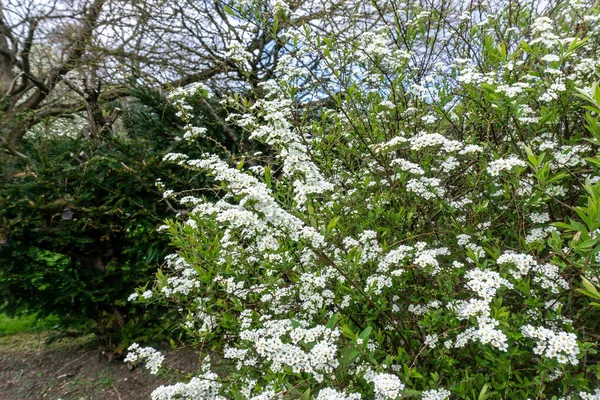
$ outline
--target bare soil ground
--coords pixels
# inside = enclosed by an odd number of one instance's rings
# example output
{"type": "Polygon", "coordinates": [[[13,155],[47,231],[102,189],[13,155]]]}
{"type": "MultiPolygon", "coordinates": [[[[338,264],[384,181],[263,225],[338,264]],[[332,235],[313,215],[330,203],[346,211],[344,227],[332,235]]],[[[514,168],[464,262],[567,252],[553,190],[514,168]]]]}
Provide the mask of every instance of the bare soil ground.
{"type": "Polygon", "coordinates": [[[150,399],[150,393],[158,386],[176,381],[187,374],[198,370],[199,358],[191,349],[175,350],[164,350],[165,364],[171,372],[161,375],[152,375],[145,368],[139,367],[131,370],[123,361],[111,361],[98,350],[91,347],[89,338],[63,340],[52,344],[47,344],[48,334],[40,333],[23,333],[15,335],[0,337],[0,400],[40,399],[49,400],[127,400],[150,399]]]}

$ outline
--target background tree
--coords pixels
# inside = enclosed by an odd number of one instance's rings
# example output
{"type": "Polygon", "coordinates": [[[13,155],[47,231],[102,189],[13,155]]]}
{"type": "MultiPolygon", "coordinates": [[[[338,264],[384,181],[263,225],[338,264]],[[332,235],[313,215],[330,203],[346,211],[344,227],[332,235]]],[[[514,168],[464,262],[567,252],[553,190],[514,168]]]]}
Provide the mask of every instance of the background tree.
{"type": "Polygon", "coordinates": [[[11,154],[20,158],[26,158],[18,150],[21,141],[27,130],[47,117],[78,109],[79,105],[69,101],[63,97],[65,91],[60,91],[60,84],[65,74],[92,60],[100,62],[93,54],[94,32],[98,27],[100,17],[105,0],[75,4],[74,11],[68,11],[67,5],[58,1],[45,5],[38,5],[34,2],[1,4],[0,13],[0,25],[2,29],[0,36],[0,101],[2,105],[2,112],[0,120],[0,139],[3,145],[11,154]],[[48,41],[44,47],[44,40],[48,41]]]}

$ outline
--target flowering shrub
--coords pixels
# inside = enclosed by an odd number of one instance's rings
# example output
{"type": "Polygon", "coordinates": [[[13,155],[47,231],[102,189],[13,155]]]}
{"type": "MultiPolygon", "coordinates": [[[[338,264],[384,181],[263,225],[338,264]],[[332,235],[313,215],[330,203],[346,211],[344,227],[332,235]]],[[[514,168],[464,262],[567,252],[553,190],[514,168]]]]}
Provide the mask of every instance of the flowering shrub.
{"type": "MultiPolygon", "coordinates": [[[[153,288],[151,299],[176,305],[191,338],[206,360],[205,370],[189,382],[158,389],[152,398],[301,399],[494,398],[518,399],[539,398],[599,398],[598,333],[600,199],[599,140],[600,89],[592,84],[599,71],[598,10],[579,0],[568,3],[518,1],[487,5],[436,3],[426,7],[409,2],[373,3],[378,18],[362,32],[322,36],[307,29],[286,31],[282,45],[290,51],[272,80],[263,85],[265,95],[257,100],[225,99],[232,112],[228,119],[273,150],[272,156],[253,155],[227,160],[208,154],[198,160],[172,153],[165,160],[213,177],[219,201],[187,196],[178,199],[192,209],[186,222],[170,221],[164,228],[181,251],[169,257],[153,288]]],[[[241,20],[253,9],[246,1],[232,10],[241,20]]]]}
{"type": "Polygon", "coordinates": [[[125,359],[125,362],[137,363],[140,362],[145,362],[146,367],[149,369],[151,374],[156,374],[161,366],[164,360],[164,356],[154,349],[150,347],[141,348],[138,344],[132,344],[128,349],[129,353],[125,359]]]}

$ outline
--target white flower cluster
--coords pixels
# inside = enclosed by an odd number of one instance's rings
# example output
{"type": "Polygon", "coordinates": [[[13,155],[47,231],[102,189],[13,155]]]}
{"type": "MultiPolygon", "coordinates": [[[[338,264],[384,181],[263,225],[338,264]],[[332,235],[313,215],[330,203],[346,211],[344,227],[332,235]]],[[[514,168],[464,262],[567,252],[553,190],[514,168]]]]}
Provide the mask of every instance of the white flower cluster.
{"type": "Polygon", "coordinates": [[[364,291],[368,292],[372,292],[376,295],[380,295],[385,287],[390,288],[393,286],[392,278],[390,276],[378,275],[372,275],[367,278],[364,291]]]}
{"type": "Polygon", "coordinates": [[[315,400],[359,400],[362,398],[360,394],[354,393],[348,394],[329,388],[325,388],[320,390],[315,400]]]}
{"type": "Polygon", "coordinates": [[[364,379],[374,384],[374,400],[383,400],[388,399],[392,400],[398,398],[398,397],[405,386],[401,381],[399,377],[395,375],[387,373],[377,373],[369,369],[364,375],[364,379]]]}
{"type": "Polygon", "coordinates": [[[600,389],[596,389],[594,393],[579,392],[578,394],[582,400],[600,400],[600,389]]]}
{"type": "Polygon", "coordinates": [[[381,256],[382,250],[377,241],[377,234],[375,231],[367,230],[359,235],[358,239],[359,247],[361,251],[361,256],[359,262],[360,264],[364,264],[370,261],[376,260],[381,256]]]}
{"type": "MultiPolygon", "coordinates": [[[[190,121],[192,116],[193,106],[186,101],[193,96],[200,96],[204,98],[211,98],[212,94],[208,87],[202,83],[196,82],[186,86],[177,88],[170,92],[168,96],[178,110],[176,115],[185,121],[190,121]]],[[[193,133],[187,133],[191,130],[196,129],[188,125],[186,128],[186,135],[193,135],[193,133]]],[[[205,128],[196,128],[201,130],[205,128]]],[[[183,138],[186,138],[185,134],[183,138]]]]}
{"type": "Polygon", "coordinates": [[[430,348],[436,348],[439,337],[437,334],[427,334],[424,341],[424,345],[425,345],[430,348]]]}
{"type": "Polygon", "coordinates": [[[545,223],[551,220],[547,212],[541,212],[539,213],[530,213],[529,217],[533,223],[545,223]]]}
{"type": "MultiPolygon", "coordinates": [[[[477,319],[478,327],[471,327],[458,334],[455,340],[454,345],[455,348],[462,348],[470,341],[478,341],[483,344],[490,344],[500,350],[506,352],[508,348],[507,337],[504,333],[496,328],[499,324],[499,321],[486,316],[479,316],[477,319]]],[[[449,349],[452,345],[452,340],[445,341],[445,346],[449,349]]],[[[487,304],[488,311],[489,313],[489,307],[487,304]]]]}
{"type": "Polygon", "coordinates": [[[507,158],[503,159],[498,159],[488,164],[487,171],[490,175],[494,176],[498,176],[502,171],[509,171],[516,167],[525,167],[528,165],[524,161],[520,159],[513,155],[507,158]]]}
{"type": "MultiPolygon", "coordinates": [[[[457,244],[465,248],[466,249],[470,249],[473,253],[476,259],[479,259],[485,256],[485,250],[479,245],[475,243],[471,242],[471,236],[466,234],[460,234],[456,236],[457,240],[457,244]]],[[[487,223],[482,224],[484,225],[479,224],[477,229],[483,228],[487,229],[487,223]]],[[[470,259],[472,258],[467,258],[469,262],[475,261],[470,259]]],[[[483,230],[485,229],[480,229],[483,230]]]]}
{"type": "Polygon", "coordinates": [[[525,337],[537,339],[536,347],[533,352],[539,355],[543,355],[548,358],[552,358],[557,360],[561,364],[571,363],[573,366],[579,363],[577,357],[580,351],[575,334],[559,331],[555,331],[542,327],[535,328],[531,325],[526,325],[520,328],[525,337]]]}
{"type": "Polygon", "coordinates": [[[189,125],[185,127],[185,132],[183,137],[185,140],[192,141],[200,137],[202,137],[206,134],[207,130],[205,127],[200,127],[189,125]]]}
{"type": "MultiPolygon", "coordinates": [[[[251,343],[256,355],[270,363],[270,369],[275,372],[281,371],[284,366],[288,366],[296,373],[304,372],[312,375],[319,382],[323,380],[323,374],[332,372],[339,364],[336,341],[340,334],[339,330],[332,330],[324,326],[318,326],[311,328],[294,327],[290,319],[284,320],[264,320],[263,328],[245,329],[240,334],[240,338],[251,343]],[[307,343],[316,342],[309,350],[305,349],[307,343]]],[[[228,351],[228,356],[236,358],[243,363],[248,361],[248,353],[228,351]]],[[[256,363],[253,359],[250,363],[256,363]]]]}
{"type": "Polygon", "coordinates": [[[460,76],[459,74],[458,78],[459,82],[467,85],[472,84],[478,84],[485,83],[491,85],[495,84],[495,72],[492,71],[486,74],[480,72],[475,66],[471,65],[466,65],[462,66],[461,59],[456,59],[459,69],[460,76]]]}
{"type": "Polygon", "coordinates": [[[420,149],[441,145],[441,149],[446,152],[455,152],[460,150],[463,148],[463,144],[460,142],[455,140],[451,140],[438,133],[428,133],[422,132],[417,135],[409,139],[411,145],[411,149],[415,151],[422,150],[420,149]]]}
{"type": "Polygon", "coordinates": [[[197,273],[183,258],[176,254],[172,254],[165,257],[168,267],[174,270],[175,274],[167,278],[166,285],[161,288],[161,292],[167,297],[177,294],[187,295],[194,289],[199,287],[199,283],[196,279],[197,273]]]}
{"type": "Polygon", "coordinates": [[[527,105],[521,105],[519,109],[520,114],[519,114],[518,118],[519,122],[526,124],[534,124],[538,122],[539,118],[531,107],[527,105]]]}
{"type": "Polygon", "coordinates": [[[428,200],[434,198],[438,198],[442,197],[445,193],[445,189],[441,185],[441,180],[437,178],[421,177],[417,179],[411,179],[407,182],[406,187],[408,191],[413,192],[418,195],[428,200]]]}
{"type": "Polygon", "coordinates": [[[460,234],[456,236],[458,246],[464,246],[470,243],[471,239],[471,236],[467,234],[460,234]]]}
{"type": "Polygon", "coordinates": [[[501,331],[495,328],[499,325],[499,321],[495,319],[487,317],[479,317],[478,320],[478,329],[475,331],[473,336],[479,340],[483,344],[489,343],[493,346],[502,351],[506,352],[508,348],[507,342],[507,336],[501,331]]]}
{"type": "Polygon", "coordinates": [[[381,108],[382,107],[392,110],[392,109],[396,108],[396,106],[393,102],[388,100],[384,100],[379,104],[381,108]]]}
{"type": "MultiPolygon", "coordinates": [[[[392,38],[389,33],[389,29],[383,28],[373,32],[370,31],[362,33],[360,38],[361,50],[356,53],[357,60],[363,63],[376,63],[380,68],[391,69],[396,69],[402,67],[411,54],[405,51],[389,45],[392,38]]],[[[378,76],[374,75],[366,74],[367,81],[372,76],[378,76]]]]}
{"type": "Polygon", "coordinates": [[[481,299],[472,298],[468,300],[460,300],[449,304],[449,309],[453,310],[456,314],[459,319],[467,319],[474,316],[485,316],[489,314],[489,301],[481,299]]]}
{"type": "Polygon", "coordinates": [[[551,163],[551,168],[553,169],[569,167],[574,167],[580,165],[582,166],[586,164],[585,158],[579,155],[585,153],[590,152],[591,148],[587,145],[565,145],[563,146],[558,146],[558,148],[553,149],[552,154],[554,159],[551,163]]]}
{"type": "Polygon", "coordinates": [[[411,263],[421,268],[431,268],[431,274],[436,275],[441,269],[440,264],[436,257],[450,254],[449,250],[445,247],[437,248],[427,248],[427,242],[418,242],[413,246],[401,245],[378,258],[379,264],[376,272],[383,273],[389,273],[393,276],[398,276],[403,274],[406,263],[411,263]],[[393,267],[398,267],[393,269],[393,267]]]}
{"type": "Polygon", "coordinates": [[[426,244],[425,242],[418,242],[415,246],[415,253],[414,258],[412,262],[417,266],[421,268],[431,267],[431,274],[435,275],[440,272],[441,269],[437,257],[443,255],[449,255],[450,253],[448,249],[444,247],[440,248],[428,249],[425,248],[426,244]]]}
{"type": "Polygon", "coordinates": [[[417,164],[406,160],[401,158],[398,158],[391,161],[389,165],[393,167],[396,166],[402,171],[410,172],[411,173],[417,175],[422,175],[424,174],[424,170],[417,164]]]}
{"type": "Polygon", "coordinates": [[[345,279],[338,274],[333,268],[322,270],[319,274],[311,272],[303,273],[300,277],[300,286],[298,292],[298,300],[301,302],[302,314],[309,315],[315,315],[325,307],[333,305],[335,295],[330,289],[333,282],[341,282],[345,279]]]}
{"type": "Polygon", "coordinates": [[[173,100],[180,99],[184,99],[196,95],[201,95],[204,97],[211,98],[212,94],[209,88],[204,84],[200,82],[195,82],[187,86],[176,88],[169,93],[169,99],[173,100]]]}
{"type": "MultiPolygon", "coordinates": [[[[540,94],[539,101],[545,102],[549,102],[558,99],[559,95],[557,93],[566,91],[566,87],[563,82],[559,82],[551,85],[550,86],[546,92],[541,95],[540,94]]],[[[547,72],[549,72],[548,69],[547,72]]]]}
{"type": "Polygon", "coordinates": [[[536,265],[534,270],[536,274],[533,280],[535,283],[539,283],[541,287],[545,289],[549,289],[552,293],[556,294],[560,293],[560,289],[566,290],[570,289],[570,285],[560,274],[560,269],[558,266],[548,263],[536,265]]]}
{"type": "Polygon", "coordinates": [[[144,362],[147,369],[149,369],[151,374],[156,374],[164,361],[164,357],[161,353],[151,347],[147,347],[141,348],[138,343],[134,343],[127,348],[129,352],[123,362],[129,362],[134,364],[144,362]]]}
{"type": "Polygon", "coordinates": [[[501,278],[500,274],[495,271],[487,270],[473,269],[465,273],[465,276],[468,280],[466,284],[466,287],[474,291],[486,301],[490,301],[495,296],[498,289],[503,286],[512,289],[513,285],[505,279],[501,278]]]}
{"type": "Polygon", "coordinates": [[[509,251],[499,256],[496,261],[498,265],[509,264],[514,265],[517,269],[510,272],[515,278],[519,278],[523,276],[528,274],[532,267],[536,265],[536,261],[532,255],[526,254],[521,254],[509,251]]]}
{"type": "MultiPolygon", "coordinates": [[[[217,181],[226,182],[230,193],[235,196],[240,196],[239,205],[233,205],[221,200],[214,204],[205,203],[196,207],[193,212],[202,216],[210,216],[222,223],[230,224],[232,229],[241,229],[243,234],[247,239],[251,238],[264,240],[266,232],[275,237],[287,237],[293,240],[305,239],[315,247],[320,248],[323,244],[323,237],[314,228],[305,226],[303,222],[283,209],[272,196],[270,191],[265,184],[252,176],[230,167],[216,156],[212,155],[203,159],[186,161],[177,156],[178,163],[208,171],[214,175],[217,181]]],[[[225,248],[232,231],[226,230],[223,240],[225,248]]],[[[170,160],[174,157],[169,155],[165,158],[170,160]]]]}
{"type": "Polygon", "coordinates": [[[407,142],[409,140],[402,134],[394,137],[386,142],[376,144],[369,146],[375,154],[383,154],[391,151],[397,149],[399,145],[407,142]]]}
{"type": "Polygon", "coordinates": [[[497,87],[497,91],[500,92],[504,93],[507,97],[512,98],[513,98],[520,94],[527,89],[531,87],[532,86],[528,83],[524,82],[517,82],[511,85],[501,85],[497,87]]]}
{"type": "Polygon", "coordinates": [[[151,393],[151,400],[195,400],[199,399],[208,400],[226,400],[226,398],[218,394],[222,386],[218,381],[218,375],[208,370],[208,367],[203,367],[203,373],[198,377],[194,377],[187,383],[178,382],[172,385],[160,386],[151,393]]]}
{"type": "Polygon", "coordinates": [[[245,45],[236,40],[232,40],[228,45],[227,51],[224,56],[234,61],[239,63],[243,63],[251,59],[252,55],[247,49],[245,45]]]}
{"type": "MultiPolygon", "coordinates": [[[[465,346],[469,341],[478,341],[483,344],[490,344],[498,349],[506,352],[508,348],[507,337],[501,330],[497,329],[499,321],[490,317],[490,305],[499,288],[504,287],[512,290],[513,286],[508,280],[501,277],[499,273],[488,269],[484,270],[480,269],[473,269],[466,272],[465,276],[468,280],[465,286],[469,289],[473,290],[481,298],[471,298],[467,300],[462,300],[451,302],[447,307],[454,312],[459,319],[467,320],[474,316],[477,321],[477,327],[472,327],[457,335],[454,345],[457,348],[465,346]]],[[[447,341],[447,346],[451,346],[451,341],[447,341]]]]}
{"type": "Polygon", "coordinates": [[[451,393],[450,391],[442,388],[440,389],[432,389],[422,392],[422,400],[446,400],[450,397],[451,393]]]}
{"type": "Polygon", "coordinates": [[[437,300],[435,300],[430,302],[425,305],[417,304],[409,304],[408,307],[408,311],[415,315],[423,315],[430,311],[438,308],[441,306],[441,302],[437,300]]]}
{"type": "Polygon", "coordinates": [[[440,163],[439,168],[442,172],[448,173],[453,171],[454,170],[459,166],[460,166],[460,162],[454,157],[453,156],[449,156],[444,160],[440,163]]]}
{"type": "Polygon", "coordinates": [[[366,32],[362,34],[361,40],[365,47],[364,47],[359,55],[359,60],[363,62],[391,55],[392,49],[388,42],[389,40],[389,36],[386,30],[381,30],[378,32],[366,32]]]}
{"type": "Polygon", "coordinates": [[[541,58],[542,61],[549,62],[556,62],[560,61],[560,57],[556,55],[552,54],[547,54],[541,58]]]}
{"type": "Polygon", "coordinates": [[[534,228],[526,235],[525,240],[526,243],[529,244],[541,241],[545,239],[550,233],[557,230],[557,228],[553,226],[549,226],[544,228],[540,227],[534,228]]]}
{"type": "Polygon", "coordinates": [[[569,289],[570,285],[565,279],[561,277],[559,267],[550,263],[538,264],[534,258],[530,255],[520,254],[508,251],[502,254],[496,261],[498,265],[511,264],[517,268],[510,271],[511,275],[516,279],[518,279],[529,274],[530,272],[534,272],[533,282],[538,283],[544,289],[548,289],[553,293],[558,294],[561,289],[569,289]]]}
{"type": "Polygon", "coordinates": [[[558,36],[553,33],[553,29],[552,20],[547,17],[538,17],[534,22],[532,26],[532,33],[537,36],[534,40],[530,41],[530,44],[535,44],[540,43],[550,47],[560,43],[558,36]]]}
{"type": "MultiPolygon", "coordinates": [[[[318,167],[312,160],[309,154],[306,143],[310,141],[310,137],[294,131],[290,122],[292,106],[290,101],[277,96],[274,100],[260,100],[251,107],[263,117],[266,123],[258,126],[251,132],[250,139],[261,140],[273,148],[279,151],[279,157],[283,162],[283,171],[284,175],[295,178],[293,182],[296,202],[299,208],[303,208],[309,194],[317,194],[332,190],[334,186],[324,178],[318,167]]],[[[275,89],[265,83],[266,88],[270,90],[273,95],[277,94],[275,89]]]]}

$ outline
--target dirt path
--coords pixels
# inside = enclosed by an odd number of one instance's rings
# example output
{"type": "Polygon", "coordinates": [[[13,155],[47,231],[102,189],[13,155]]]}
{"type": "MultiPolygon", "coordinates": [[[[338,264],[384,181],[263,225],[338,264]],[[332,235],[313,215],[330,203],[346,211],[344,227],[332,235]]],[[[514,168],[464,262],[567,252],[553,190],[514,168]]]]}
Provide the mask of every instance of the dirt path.
{"type": "Polygon", "coordinates": [[[64,341],[50,345],[45,344],[46,336],[42,334],[21,334],[0,338],[0,400],[40,399],[49,400],[127,400],[150,399],[150,394],[158,385],[171,383],[186,370],[189,374],[198,368],[198,356],[191,350],[165,351],[165,365],[175,371],[167,376],[152,376],[145,368],[136,368],[130,371],[127,365],[119,361],[109,361],[97,350],[90,349],[89,343],[80,340],[64,341]]]}

